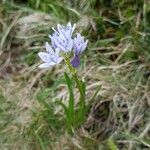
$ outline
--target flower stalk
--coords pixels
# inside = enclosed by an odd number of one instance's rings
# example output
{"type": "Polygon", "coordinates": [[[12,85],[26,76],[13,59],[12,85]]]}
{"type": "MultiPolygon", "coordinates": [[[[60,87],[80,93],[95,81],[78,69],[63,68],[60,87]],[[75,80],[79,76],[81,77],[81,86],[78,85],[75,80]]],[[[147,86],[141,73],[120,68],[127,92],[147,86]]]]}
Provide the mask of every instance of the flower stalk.
{"type": "Polygon", "coordinates": [[[62,103],[64,102],[61,101],[56,101],[57,104],[61,105],[64,110],[67,128],[69,132],[73,133],[73,128],[79,126],[84,121],[85,117],[86,108],[85,105],[85,83],[81,80],[80,79],[77,73],[77,69],[76,68],[80,66],[80,61],[79,57],[82,52],[86,49],[88,41],[84,39],[84,36],[81,36],[79,32],[78,34],[77,32],[76,37],[73,37],[73,33],[75,29],[75,24],[73,25],[69,22],[66,26],[57,24],[57,29],[53,28],[52,28],[54,32],[52,35],[49,35],[50,41],[51,39],[51,43],[50,45],[47,41],[45,45],[46,51],[47,52],[39,52],[38,54],[41,59],[42,59],[43,63],[38,67],[41,68],[48,68],[58,64],[64,60],[71,76],[71,78],[65,71],[64,75],[68,89],[69,97],[69,101],[68,106],[62,103]],[[73,82],[75,82],[78,90],[80,94],[80,98],[77,107],[75,105],[74,93],[74,89],[73,82]],[[74,57],[70,60],[68,53],[73,53],[74,57]]]}
{"type": "Polygon", "coordinates": [[[79,116],[77,120],[77,121],[79,125],[81,121],[82,122],[85,117],[85,108],[86,110],[85,103],[85,86],[84,82],[79,79],[76,69],[72,67],[70,61],[68,57],[65,57],[64,59],[68,68],[69,72],[72,74],[72,78],[75,82],[78,90],[80,94],[79,109],[79,116]]]}

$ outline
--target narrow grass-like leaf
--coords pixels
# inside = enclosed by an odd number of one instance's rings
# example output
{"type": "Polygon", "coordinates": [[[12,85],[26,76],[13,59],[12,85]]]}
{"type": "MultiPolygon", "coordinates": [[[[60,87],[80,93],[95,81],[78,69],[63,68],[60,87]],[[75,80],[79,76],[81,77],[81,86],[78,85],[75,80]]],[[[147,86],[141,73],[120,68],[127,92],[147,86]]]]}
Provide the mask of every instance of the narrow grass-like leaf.
{"type": "Polygon", "coordinates": [[[72,119],[70,118],[70,114],[69,110],[65,104],[64,104],[60,101],[56,101],[55,103],[60,105],[64,110],[65,114],[66,124],[68,132],[69,132],[73,131],[71,130],[72,128],[72,119]]]}
{"type": "Polygon", "coordinates": [[[79,90],[80,94],[80,98],[79,105],[76,116],[76,123],[79,125],[84,121],[85,117],[86,108],[85,105],[85,95],[86,87],[84,82],[80,80],[79,80],[77,75],[75,75],[74,78],[77,84],[77,86],[79,90]]]}
{"type": "Polygon", "coordinates": [[[73,123],[74,119],[74,97],[72,83],[71,79],[69,77],[66,72],[64,74],[68,88],[69,94],[69,103],[68,110],[69,116],[68,116],[71,122],[73,123]]]}

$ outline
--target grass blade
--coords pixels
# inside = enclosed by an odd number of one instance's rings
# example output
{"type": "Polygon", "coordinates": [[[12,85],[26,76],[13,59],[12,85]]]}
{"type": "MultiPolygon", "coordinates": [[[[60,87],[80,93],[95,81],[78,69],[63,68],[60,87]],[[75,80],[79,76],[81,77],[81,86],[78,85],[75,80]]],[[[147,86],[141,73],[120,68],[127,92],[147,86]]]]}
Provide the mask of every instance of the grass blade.
{"type": "Polygon", "coordinates": [[[71,122],[73,123],[74,121],[74,97],[72,83],[71,79],[69,77],[66,72],[64,74],[68,88],[69,94],[69,103],[68,110],[69,116],[67,117],[69,117],[71,122]]]}

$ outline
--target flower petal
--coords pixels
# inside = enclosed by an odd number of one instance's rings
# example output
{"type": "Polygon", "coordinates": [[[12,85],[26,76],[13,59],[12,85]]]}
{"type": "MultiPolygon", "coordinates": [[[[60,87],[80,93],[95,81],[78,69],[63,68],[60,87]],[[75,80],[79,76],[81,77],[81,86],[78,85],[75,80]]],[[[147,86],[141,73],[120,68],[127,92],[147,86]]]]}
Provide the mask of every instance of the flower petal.
{"type": "Polygon", "coordinates": [[[59,24],[58,23],[57,28],[58,32],[61,33],[63,26],[59,24]]]}
{"type": "Polygon", "coordinates": [[[49,62],[50,60],[50,55],[49,57],[48,53],[43,52],[39,52],[38,54],[41,59],[45,62],[49,62]]]}
{"type": "Polygon", "coordinates": [[[49,68],[51,66],[55,65],[57,63],[52,62],[50,63],[44,63],[40,65],[39,64],[39,68],[49,68]]]}
{"type": "Polygon", "coordinates": [[[55,55],[58,56],[59,56],[60,49],[58,48],[56,48],[55,51],[55,55]]]}
{"type": "Polygon", "coordinates": [[[81,33],[77,33],[77,35],[74,39],[73,46],[75,53],[78,54],[83,52],[87,46],[88,41],[87,39],[84,43],[84,37],[79,34],[81,33]]]}
{"type": "Polygon", "coordinates": [[[72,34],[74,32],[76,25],[75,23],[72,28],[72,34]]]}
{"type": "Polygon", "coordinates": [[[67,27],[71,28],[71,22],[69,21],[67,25],[67,27]]]}
{"type": "Polygon", "coordinates": [[[63,60],[63,57],[59,57],[57,61],[57,65],[58,64],[63,60]]]}
{"type": "Polygon", "coordinates": [[[55,39],[54,37],[54,41],[56,46],[57,47],[61,50],[65,52],[66,52],[66,49],[62,46],[60,42],[61,42],[60,39],[55,39]]]}
{"type": "Polygon", "coordinates": [[[54,53],[53,49],[52,48],[48,43],[47,41],[46,44],[46,49],[49,54],[53,55],[54,53]]]}
{"type": "Polygon", "coordinates": [[[75,55],[71,62],[71,65],[75,68],[79,66],[80,64],[80,60],[78,55],[75,55]]]}
{"type": "Polygon", "coordinates": [[[85,49],[87,46],[88,40],[86,40],[86,41],[82,46],[80,54],[81,53],[85,50],[85,49]]]}
{"type": "Polygon", "coordinates": [[[73,40],[71,39],[70,38],[69,43],[67,49],[69,51],[71,51],[73,47],[73,40]]]}

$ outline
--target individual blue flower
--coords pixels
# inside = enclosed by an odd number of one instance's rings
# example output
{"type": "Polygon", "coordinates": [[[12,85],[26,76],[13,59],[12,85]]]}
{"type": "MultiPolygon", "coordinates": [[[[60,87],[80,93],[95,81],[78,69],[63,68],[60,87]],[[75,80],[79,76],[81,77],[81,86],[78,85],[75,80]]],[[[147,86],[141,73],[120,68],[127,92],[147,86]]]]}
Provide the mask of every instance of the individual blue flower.
{"type": "Polygon", "coordinates": [[[51,39],[52,47],[54,48],[58,48],[63,51],[66,52],[66,53],[71,51],[73,47],[73,43],[72,34],[75,28],[75,24],[72,26],[70,22],[65,26],[59,24],[57,25],[57,29],[56,31],[53,27],[54,32],[53,35],[49,35],[50,39],[51,39]]]}
{"type": "Polygon", "coordinates": [[[63,59],[63,58],[59,56],[59,52],[61,51],[57,48],[56,47],[55,52],[50,45],[49,46],[48,42],[46,42],[46,51],[48,52],[39,52],[38,54],[40,58],[45,62],[38,67],[41,68],[47,68],[51,66],[53,66],[60,63],[63,59]]]}
{"type": "Polygon", "coordinates": [[[74,52],[78,54],[82,53],[85,49],[87,46],[88,40],[84,41],[84,37],[79,34],[81,33],[77,33],[77,35],[74,39],[73,48],[74,48],[74,52]]]}
{"type": "Polygon", "coordinates": [[[75,54],[73,60],[72,58],[71,65],[75,68],[76,68],[80,65],[80,61],[79,56],[78,54],[75,54]]]}
{"type": "Polygon", "coordinates": [[[74,57],[71,62],[72,66],[76,68],[77,67],[81,64],[80,63],[79,54],[80,54],[84,51],[87,46],[88,40],[84,41],[84,37],[79,34],[81,33],[77,33],[77,35],[74,39],[73,43],[74,53],[74,57]]]}
{"type": "MultiPolygon", "coordinates": [[[[74,31],[76,24],[75,24],[72,26],[70,22],[65,26],[59,24],[57,25],[57,29],[59,34],[62,35],[67,39],[72,37],[72,34],[74,31]]],[[[56,31],[54,28],[52,29],[55,31],[56,31]]]]}

